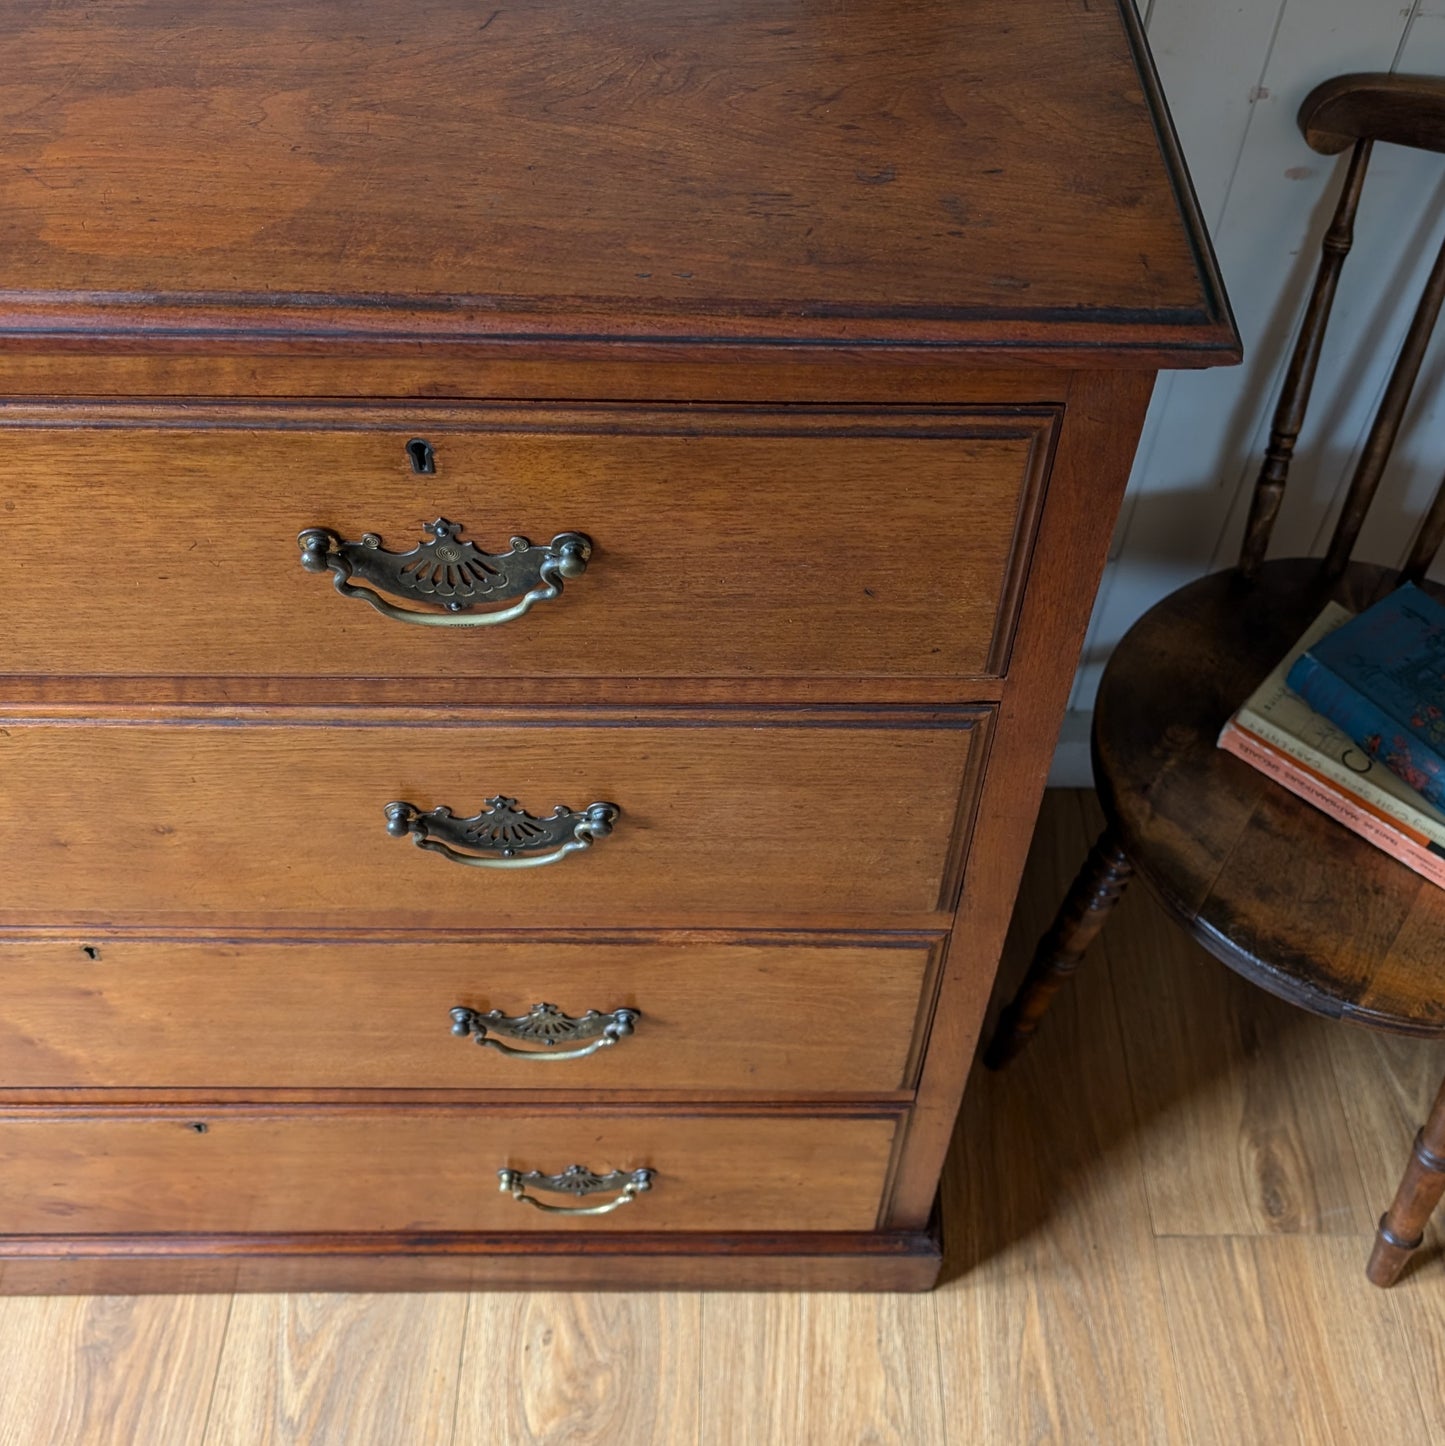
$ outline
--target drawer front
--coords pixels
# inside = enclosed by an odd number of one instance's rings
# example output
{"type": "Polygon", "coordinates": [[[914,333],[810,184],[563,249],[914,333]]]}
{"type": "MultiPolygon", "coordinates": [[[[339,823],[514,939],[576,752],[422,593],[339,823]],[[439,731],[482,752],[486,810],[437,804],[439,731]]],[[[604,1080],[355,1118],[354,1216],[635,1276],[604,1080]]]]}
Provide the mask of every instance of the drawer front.
{"type": "Polygon", "coordinates": [[[690,1090],[806,1095],[887,1093],[908,1088],[910,1051],[935,948],[923,940],[803,944],[522,943],[473,938],[468,941],[245,946],[118,939],[96,943],[24,942],[0,946],[0,1088],[411,1088],[511,1090],[690,1090]],[[560,1013],[533,1010],[554,1003],[560,1013]]]}
{"type": "MultiPolygon", "coordinates": [[[[0,1235],[153,1232],[864,1230],[876,1227],[897,1120],[895,1116],[811,1118],[773,1115],[667,1115],[443,1109],[316,1110],[311,1113],[197,1109],[190,1112],[0,1112],[0,1235]],[[602,1176],[654,1170],[651,1188],[612,1213],[580,1217],[544,1212],[501,1192],[498,1170],[557,1176],[575,1164],[602,1176]]],[[[548,1205],[590,1205],[618,1198],[618,1188],[579,1198],[520,1181],[523,1191],[548,1205]]]]}
{"type": "Polygon", "coordinates": [[[764,919],[889,919],[898,927],[930,927],[953,902],[963,818],[973,791],[986,712],[958,709],[908,715],[838,715],[837,722],[788,726],[798,715],[755,715],[751,726],[679,714],[653,722],[433,725],[114,724],[94,726],[6,720],[0,730],[0,829],[5,867],[0,926],[286,927],[307,936],[334,929],[648,926],[764,919]],[[501,794],[542,816],[563,800],[579,812],[601,802],[621,809],[612,835],[544,867],[466,867],[388,833],[387,805],[396,801],[471,817],[501,794]]]}
{"type": "Polygon", "coordinates": [[[0,412],[5,450],[0,525],[10,556],[51,557],[60,531],[87,544],[76,576],[44,560],[10,591],[0,674],[135,676],[474,677],[942,677],[991,675],[1003,668],[1058,414],[1056,410],[542,409],[263,411],[189,410],[183,415],[99,407],[83,415],[32,408],[0,412]],[[515,620],[481,630],[415,626],[382,615],[300,567],[299,533],[323,528],[345,543],[376,534],[384,551],[411,552],[433,520],[446,519],[486,553],[506,553],[516,535],[542,546],[561,533],[584,533],[593,546],[586,572],[515,620]]]}

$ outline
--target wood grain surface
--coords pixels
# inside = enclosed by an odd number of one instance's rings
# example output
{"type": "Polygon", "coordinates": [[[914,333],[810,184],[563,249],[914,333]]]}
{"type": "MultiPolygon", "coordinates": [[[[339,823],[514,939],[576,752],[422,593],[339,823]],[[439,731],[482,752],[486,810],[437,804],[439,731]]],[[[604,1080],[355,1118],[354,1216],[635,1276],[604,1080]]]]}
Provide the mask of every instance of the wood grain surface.
{"type": "Polygon", "coordinates": [[[470,1312],[460,1363],[467,1388],[457,1394],[454,1441],[501,1440],[521,1446],[562,1441],[598,1446],[625,1441],[687,1442],[701,1440],[716,1431],[716,1421],[703,1418],[698,1381],[702,1372],[702,1298],[695,1294],[658,1295],[626,1294],[598,1296],[540,1292],[527,1295],[501,1295],[470,1312]]]}
{"type": "MultiPolygon", "coordinates": [[[[80,1297],[0,1300],[0,1439],[7,1446],[69,1446],[76,1441],[220,1446],[251,1439],[305,1446],[393,1446],[399,1410],[409,1413],[408,1438],[463,1446],[494,1433],[519,1442],[715,1443],[810,1438],[941,1446],[962,1440],[1234,1443],[1244,1439],[1349,1446],[1368,1440],[1435,1441],[1444,1431],[1445,1323],[1435,1242],[1393,1292],[1375,1292],[1362,1278],[1372,1223],[1355,1236],[1321,1235],[1308,1217],[1291,1236],[1250,1215],[1244,1237],[1157,1236],[1149,1218],[1140,1146],[1183,1107],[1177,1076],[1151,1073],[1158,1058],[1115,1013],[1147,955],[1159,1006],[1206,1007],[1210,979],[1233,990],[1232,975],[1191,945],[1141,891],[1126,902],[1051,1019],[1053,1047],[1040,1040],[1004,1075],[982,1074],[968,1094],[943,1222],[954,1243],[948,1283],[925,1297],[493,1293],[459,1297],[153,1297],[121,1302],[80,1297]],[[398,1405],[377,1384],[394,1381],[398,1405]]],[[[1390,1040],[1390,1068],[1380,1068],[1367,1034],[1298,1013],[1300,1029],[1329,1041],[1325,1051],[1260,1052],[1250,1063],[1262,1087],[1235,1092],[1248,1115],[1266,1094],[1338,1090],[1364,1126],[1358,1161],[1367,1196],[1384,1208],[1415,1125],[1375,1160],[1368,1121],[1423,1112],[1445,1063],[1428,1041],[1390,1040]],[[1372,1048],[1336,1050],[1343,1038],[1372,1048]]],[[[1096,826],[1073,795],[1050,794],[1005,967],[1020,970],[1096,826]]],[[[1207,1014],[1222,1032],[1220,1070],[1184,1081],[1185,1095],[1206,1094],[1242,1067],[1243,1053],[1228,1047],[1231,1008],[1216,998],[1207,1014]]],[[[1241,1121],[1204,1109],[1194,1136],[1198,1150],[1231,1157],[1241,1121]]]]}
{"type": "Polygon", "coordinates": [[[1427,1423],[1440,1419],[1438,1402],[1425,1402],[1405,1360],[1397,1370],[1386,1364],[1408,1351],[1403,1342],[1420,1326],[1433,1336],[1431,1310],[1422,1321],[1408,1305],[1399,1310],[1362,1278],[1359,1241],[1300,1236],[1267,1241],[1256,1238],[1177,1238],[1158,1241],[1160,1281],[1168,1305],[1167,1324],[1191,1438],[1202,1446],[1221,1446],[1262,1437],[1292,1443],[1430,1440],[1427,1423]],[[1386,1379],[1395,1389],[1380,1389],[1386,1379]]]}
{"type": "MultiPolygon", "coordinates": [[[[10,1234],[135,1233],[520,1232],[867,1230],[876,1226],[897,1119],[886,1115],[791,1116],[777,1111],[742,1116],[654,1110],[529,1113],[510,1109],[314,1107],[304,1110],[194,1107],[145,1110],[100,1107],[62,1112],[0,1110],[0,1212],[10,1234]],[[575,1163],[600,1174],[648,1167],[657,1173],[652,1189],[611,1214],[580,1218],[544,1213],[499,1191],[498,1169],[559,1174],[575,1163]]],[[[574,1198],[556,1193],[537,1196],[550,1204],[573,1205],[574,1198]]]]}
{"type": "Polygon", "coordinates": [[[265,1446],[294,1442],[336,1442],[384,1439],[424,1446],[444,1446],[451,1441],[463,1363],[459,1348],[467,1315],[467,1297],[353,1296],[343,1298],[300,1294],[244,1296],[234,1301],[203,1433],[192,1437],[197,1446],[227,1446],[245,1441],[265,1446]]]}
{"type": "Polygon", "coordinates": [[[143,1441],[159,1446],[194,1446],[203,1436],[232,1309],[231,1299],[223,1296],[54,1298],[34,1300],[0,1299],[0,1441],[6,1446],[53,1446],[82,1441],[100,1446],[126,1446],[143,1441]]]}
{"type": "MultiPolygon", "coordinates": [[[[1357,1235],[1370,1229],[1385,1203],[1366,1193],[1356,1161],[1362,1131],[1350,1128],[1351,1101],[1332,1069],[1337,1049],[1368,1045],[1364,1032],[1305,1028],[1300,1010],[1257,989],[1202,955],[1192,957],[1160,984],[1158,959],[1171,955],[1173,923],[1138,889],[1117,910],[1124,929],[1108,943],[1109,965],[1131,1068],[1153,1083],[1149,1112],[1141,1121],[1140,1147],[1152,1228],[1161,1236],[1218,1236],[1272,1234],[1357,1235]]],[[[1402,1168],[1410,1137],[1406,1136],[1388,1170],[1402,1168]]],[[[1363,1098],[1377,1102],[1382,1091],[1372,1089],[1363,1098]]]]}
{"type": "MultiPolygon", "coordinates": [[[[0,335],[20,365],[2,413],[23,443],[0,518],[44,559],[103,542],[103,557],[26,611],[0,668],[0,834],[11,838],[0,924],[17,942],[169,936],[201,941],[448,940],[465,929],[929,933],[957,924],[957,945],[913,991],[899,1091],[806,1099],[522,1103],[280,1098],[189,1098],[11,1099],[0,1110],[3,1291],[136,1280],[147,1257],[173,1282],[249,1291],[264,1285],[928,1285],[939,1257],[929,1215],[1055,731],[1155,368],[1233,360],[1238,340],[1135,14],[1129,0],[945,0],[795,9],[702,0],[531,0],[489,14],[456,0],[379,0],[353,16],[328,0],[61,4],[0,19],[0,335]],[[454,501],[470,537],[596,532],[594,565],[560,602],[458,669],[449,638],[389,631],[296,566],[295,531],[326,526],[407,546],[454,501]],[[622,807],[617,835],[560,868],[497,876],[459,869],[383,834],[379,813],[392,800],[466,815],[500,793],[537,812],[606,799],[622,807]],[[677,1147],[655,1232],[626,1237],[635,1207],[576,1237],[476,1187],[477,1152],[559,1168],[585,1143],[617,1158],[677,1147]],[[424,507],[395,445],[425,430],[393,408],[382,430],[362,400],[377,387],[487,401],[487,421],[433,414],[441,465],[424,507]],[[260,428],[245,399],[286,397],[328,399],[326,417],[281,403],[260,428]],[[239,535],[244,575],[290,562],[259,606],[233,566],[239,535]],[[706,399],[756,398],[757,417],[708,415],[706,399]],[[82,413],[41,415],[64,394],[114,399],[82,413]],[[520,429],[500,417],[507,395],[533,405],[520,429]],[[228,395],[230,428],[198,401],[228,395]]],[[[909,1341],[839,1387],[875,1433],[904,1438],[931,1386],[889,1391],[915,1356],[906,1313],[858,1310],[909,1341]]],[[[314,1393],[302,1382],[281,1414],[306,1423],[314,1393]]]]}
{"type": "Polygon", "coordinates": [[[30,844],[9,858],[0,925],[273,926],[306,932],[355,928],[584,927],[748,922],[756,927],[880,920],[892,927],[935,927],[952,907],[964,822],[972,816],[971,780],[982,759],[976,710],[838,719],[830,726],[776,714],[745,725],[706,715],[679,715],[657,727],[638,717],[608,725],[575,717],[520,724],[419,726],[234,726],[234,722],[74,726],[0,720],[0,830],[30,844]],[[387,835],[384,809],[394,800],[471,817],[494,795],[510,796],[536,816],[606,800],[622,810],[613,836],[549,866],[507,871],[465,867],[387,835]],[[859,824],[881,802],[879,822],[859,824]]]}
{"type": "Polygon", "coordinates": [[[104,543],[104,559],[61,604],[53,587],[19,589],[0,648],[0,673],[110,677],[467,678],[473,696],[520,698],[519,678],[572,678],[575,702],[591,700],[591,678],[942,678],[1003,672],[1058,423],[1057,409],[519,408],[91,407],[0,409],[0,527],[14,547],[45,549],[69,521],[104,543]],[[483,552],[506,554],[518,535],[541,547],[562,531],[586,534],[594,548],[587,573],[522,618],[483,630],[418,627],[384,617],[301,568],[297,534],[318,527],[352,543],[371,533],[392,553],[411,552],[436,518],[450,519],[483,552]],[[415,437],[432,442],[435,475],[416,475],[405,447],[415,437]]]}
{"type": "Polygon", "coordinates": [[[1035,565],[1050,584],[1028,588],[1020,618],[1010,683],[998,712],[998,746],[992,750],[979,805],[978,835],[989,843],[971,852],[933,1030],[900,1170],[892,1223],[920,1228],[930,1217],[967,1074],[959,1067],[972,1058],[1002,952],[1059,725],[1087,621],[1075,606],[1078,593],[1057,582],[1068,571],[1083,594],[1091,596],[1106,556],[1119,494],[1153,385],[1128,374],[1076,375],[1070,394],[1068,419],[1053,471],[1051,504],[1041,522],[1035,565]]]}
{"type": "Polygon", "coordinates": [[[461,0],[428,5],[424,26],[402,0],[371,4],[361,25],[321,0],[266,0],[193,19],[183,1],[15,12],[0,29],[9,128],[0,198],[8,328],[332,333],[646,335],[1016,342],[1026,336],[1229,354],[1233,335],[1168,132],[1156,136],[1152,72],[1124,6],[1029,0],[1001,12],[987,4],[857,5],[843,11],[633,0],[603,8],[538,0],[484,14],[461,0]],[[136,53],[153,58],[141,77],[128,67],[136,53]]]}
{"type": "Polygon", "coordinates": [[[600,398],[633,402],[875,404],[924,405],[1059,402],[1066,393],[1070,372],[1016,357],[1003,347],[963,362],[949,353],[920,348],[902,355],[883,351],[862,368],[851,349],[737,347],[726,367],[637,344],[616,344],[600,355],[579,356],[569,348],[549,349],[544,357],[510,342],[408,346],[348,344],[345,356],[273,342],[238,356],[202,341],[151,346],[148,352],[84,350],[71,340],[0,350],[0,394],[18,398],[116,399],[330,399],[340,395],[434,403],[446,399],[521,400],[600,398]]]}
{"type": "Polygon", "coordinates": [[[1231,573],[1213,574],[1171,596],[1139,621],[1112,659],[1099,694],[1094,733],[1098,787],[1125,851],[1143,879],[1206,946],[1254,983],[1304,1008],[1398,1032],[1445,1037],[1445,986],[1439,966],[1439,941],[1445,926],[1445,894],[1215,744],[1221,727],[1332,598],[1357,613],[1394,585],[1394,570],[1356,562],[1336,581],[1311,558],[1268,561],[1247,586],[1231,573]]]}
{"type": "Polygon", "coordinates": [[[464,941],[274,945],[108,939],[101,943],[31,941],[0,944],[0,1045],[6,1093],[41,1088],[240,1090],[332,1089],[501,1091],[505,1094],[723,1092],[757,1095],[886,1095],[911,1085],[920,1016],[938,945],[927,939],[840,940],[834,943],[658,943],[642,938],[583,944],[472,935],[464,941]],[[629,1008],[641,1014],[632,1034],[584,1059],[550,1061],[547,1050],[497,1034],[499,1043],[543,1058],[512,1058],[451,1034],[453,1007],[520,1016],[545,1001],[571,1016],[629,1008]]]}
{"type": "Polygon", "coordinates": [[[726,1231],[625,1231],[316,1233],[268,1234],[209,1233],[189,1236],[52,1234],[7,1237],[3,1253],[3,1289],[15,1296],[300,1293],[377,1293],[537,1291],[596,1292],[753,1291],[925,1293],[938,1282],[942,1254],[936,1233],[905,1231],[726,1231]]]}
{"type": "Polygon", "coordinates": [[[948,1373],[935,1324],[936,1312],[928,1297],[847,1295],[801,1297],[787,1294],[759,1296],[750,1300],[714,1295],[704,1296],[701,1323],[707,1385],[703,1393],[707,1440],[937,1442],[948,1438],[942,1378],[948,1373]]]}

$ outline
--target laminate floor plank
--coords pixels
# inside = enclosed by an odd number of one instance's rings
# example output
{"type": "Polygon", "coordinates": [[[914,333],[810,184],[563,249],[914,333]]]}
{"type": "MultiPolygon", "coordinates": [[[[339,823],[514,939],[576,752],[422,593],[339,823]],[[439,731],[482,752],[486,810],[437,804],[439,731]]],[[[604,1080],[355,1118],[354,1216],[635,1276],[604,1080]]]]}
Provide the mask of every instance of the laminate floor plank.
{"type": "MultiPolygon", "coordinates": [[[[971,1082],[944,1186],[950,1282],[933,1295],[942,1356],[945,1411],[955,1440],[1014,1442],[1148,1442],[1178,1440],[1179,1407],[1132,1111],[1109,971],[1094,958],[1062,993],[1031,1046],[1001,1075],[978,1071],[971,1082]]],[[[1050,795],[1011,933],[1009,973],[1017,975],[1093,837],[1076,797],[1050,795]]]]}
{"type": "Polygon", "coordinates": [[[1134,1100],[1152,1229],[1159,1236],[1229,1236],[1290,1234],[1357,1235],[1371,1229],[1379,1208],[1364,1190],[1348,1116],[1331,1063],[1331,1025],[1269,995],[1236,975],[1188,938],[1138,881],[1134,883],[1094,948],[1109,961],[1134,1100]]]}
{"type": "Polygon", "coordinates": [[[0,1299],[0,1444],[14,1446],[196,1446],[204,1435],[232,1299],[224,1296],[65,1297],[0,1299]]]}
{"type": "Polygon", "coordinates": [[[1388,1295],[1397,1320],[1396,1349],[1409,1363],[1426,1425],[1425,1441],[1445,1442],[1445,1294],[1440,1247],[1427,1243],[1388,1295]]]}
{"type": "Polygon", "coordinates": [[[487,1442],[518,1446],[548,1443],[589,1446],[593,1443],[645,1443],[649,1446],[686,1446],[699,1438],[701,1296],[691,1293],[538,1293],[479,1293],[470,1297],[455,1434],[456,1446],[487,1442]]]}
{"type": "Polygon", "coordinates": [[[1395,1299],[1365,1282],[1362,1243],[1356,1239],[1298,1236],[1172,1239],[1157,1242],[1168,1309],[1167,1319],[1184,1399],[1187,1440],[1194,1446],[1237,1446],[1243,1442],[1298,1443],[1303,1446],[1353,1446],[1369,1442],[1418,1443],[1441,1439],[1431,1433],[1403,1344],[1395,1299]]]}
{"type": "Polygon", "coordinates": [[[220,1362],[205,1446],[432,1446],[449,1446],[453,1439],[466,1310],[465,1295],[341,1294],[237,1295],[220,1362]]]}
{"type": "Polygon", "coordinates": [[[756,1443],[859,1443],[922,1446],[960,1439],[957,1419],[946,1422],[941,1384],[953,1368],[951,1362],[941,1362],[932,1297],[907,1295],[778,1294],[703,1298],[702,1442],[710,1446],[752,1446],[756,1443]]]}
{"type": "MultiPolygon", "coordinates": [[[[1445,1047],[1438,1042],[1383,1035],[1372,1031],[1340,1027],[1330,1033],[1331,1053],[1341,1093],[1348,1113],[1366,1189],[1379,1213],[1387,1207],[1404,1169],[1414,1135],[1429,1108],[1445,1067],[1445,1047]]],[[[1445,1295],[1440,1274],[1445,1257],[1445,1220],[1438,1211],[1426,1229],[1424,1243],[1388,1296],[1397,1318],[1399,1350],[1409,1361],[1431,1441],[1445,1441],[1445,1295]]]]}
{"type": "MultiPolygon", "coordinates": [[[[1326,1038],[1340,1097],[1343,1103],[1373,1220],[1386,1210],[1403,1173],[1416,1132],[1424,1122],[1445,1073],[1445,1043],[1388,1035],[1349,1026],[1327,1028],[1326,1038]]],[[[1445,1221],[1437,1214],[1428,1227],[1422,1253],[1425,1259],[1445,1248],[1445,1221]]]]}

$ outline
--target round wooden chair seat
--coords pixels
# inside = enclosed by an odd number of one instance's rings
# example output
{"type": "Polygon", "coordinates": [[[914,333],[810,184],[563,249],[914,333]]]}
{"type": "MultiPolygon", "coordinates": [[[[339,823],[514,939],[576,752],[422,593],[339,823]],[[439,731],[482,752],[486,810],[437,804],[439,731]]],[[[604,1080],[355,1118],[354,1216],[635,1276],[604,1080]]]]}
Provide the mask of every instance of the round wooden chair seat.
{"type": "Polygon", "coordinates": [[[1093,744],[1096,784],[1106,813],[1134,869],[1207,950],[1255,983],[1309,1010],[1390,1031],[1425,1036],[1445,1036],[1445,893],[1216,745],[1220,729],[1332,598],[1355,611],[1366,607],[1396,584],[1394,571],[1356,563],[1331,587],[1323,581],[1317,559],[1266,562],[1249,584],[1234,572],[1213,574],[1168,596],[1135,625],[1115,651],[1104,676],[1095,711],[1093,744]]]}

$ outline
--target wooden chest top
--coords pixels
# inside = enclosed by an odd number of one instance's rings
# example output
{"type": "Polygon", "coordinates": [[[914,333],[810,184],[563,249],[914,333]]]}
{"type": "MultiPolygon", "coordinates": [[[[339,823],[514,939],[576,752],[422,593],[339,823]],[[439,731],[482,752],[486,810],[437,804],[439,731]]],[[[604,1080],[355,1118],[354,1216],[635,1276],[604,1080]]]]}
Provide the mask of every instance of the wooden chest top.
{"type": "Polygon", "coordinates": [[[500,0],[102,0],[57,0],[0,13],[0,336],[357,338],[422,337],[919,345],[1184,365],[1225,360],[1236,339],[1127,0],[500,0]]]}

